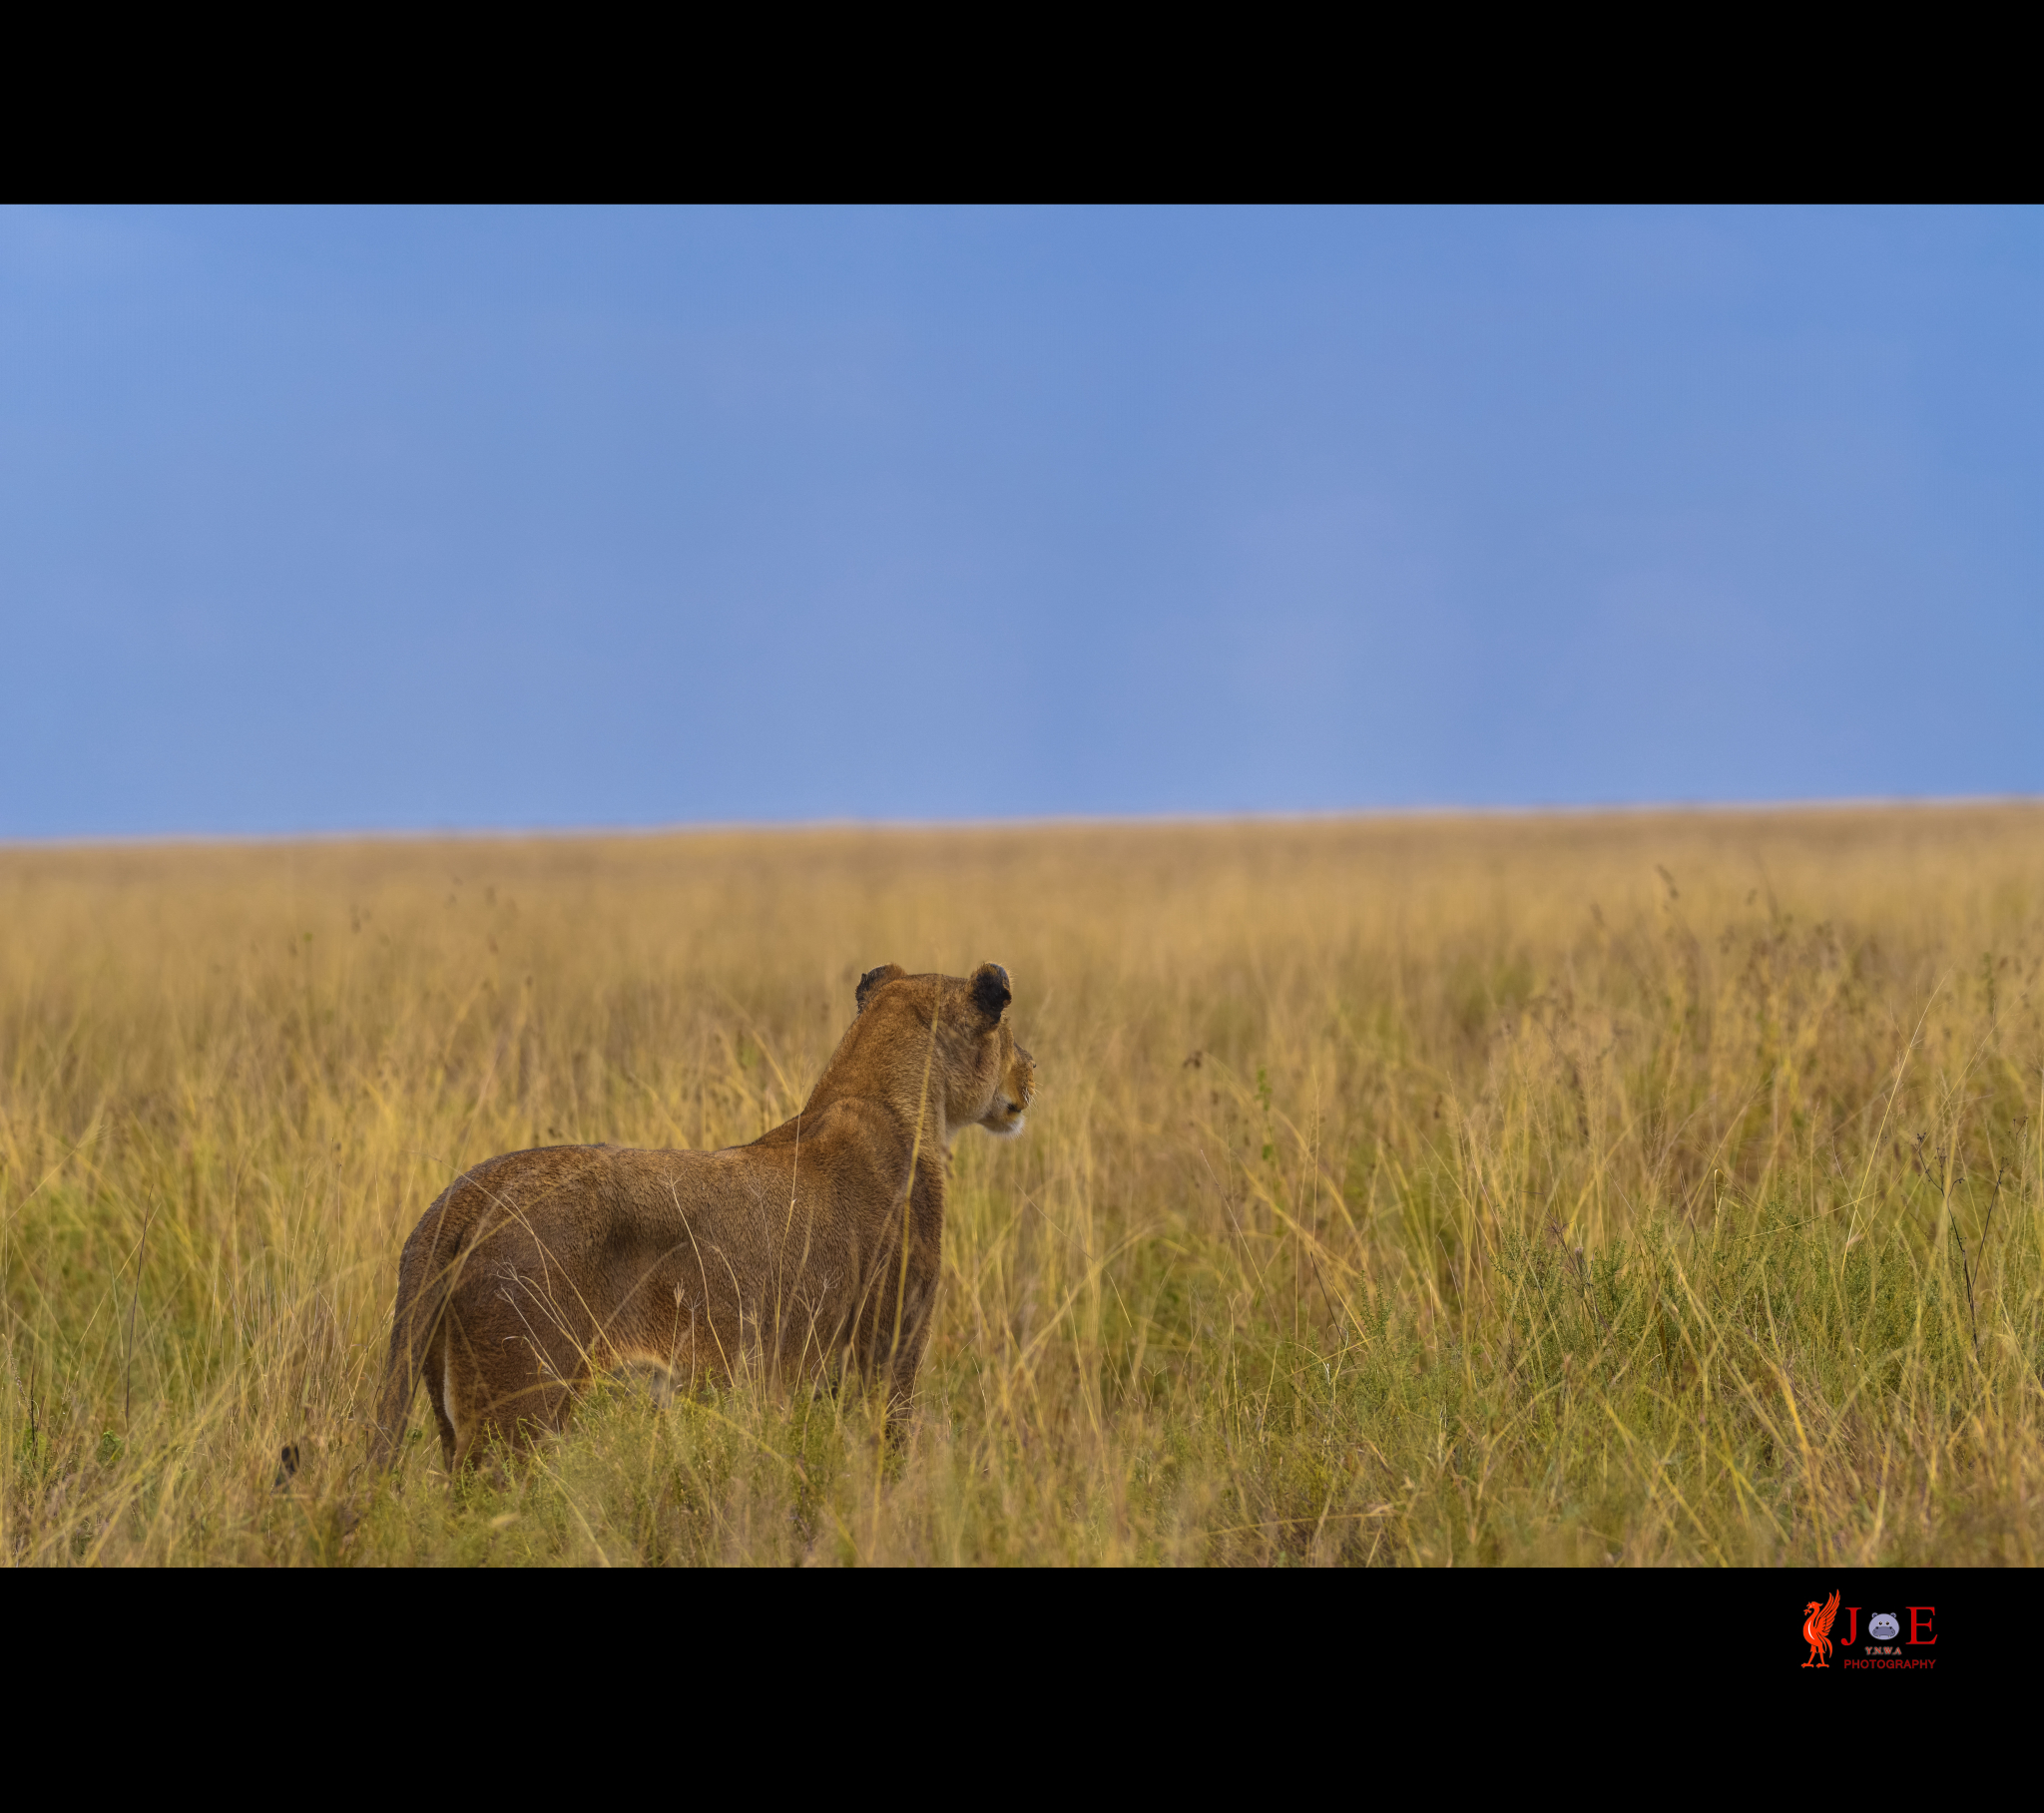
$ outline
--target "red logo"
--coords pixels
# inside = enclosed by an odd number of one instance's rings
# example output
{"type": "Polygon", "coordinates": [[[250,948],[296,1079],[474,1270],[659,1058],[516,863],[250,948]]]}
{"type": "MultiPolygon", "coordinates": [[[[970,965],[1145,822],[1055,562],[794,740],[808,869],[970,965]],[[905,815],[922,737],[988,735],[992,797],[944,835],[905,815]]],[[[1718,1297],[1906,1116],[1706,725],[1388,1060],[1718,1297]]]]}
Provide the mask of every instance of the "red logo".
{"type": "Polygon", "coordinates": [[[1840,1593],[1834,1589],[1825,1602],[1810,1601],[1806,1604],[1801,1636],[1809,1646],[1809,1657],[1801,1667],[1826,1667],[1833,1646],[1829,1633],[1839,1605],[1840,1593]]]}

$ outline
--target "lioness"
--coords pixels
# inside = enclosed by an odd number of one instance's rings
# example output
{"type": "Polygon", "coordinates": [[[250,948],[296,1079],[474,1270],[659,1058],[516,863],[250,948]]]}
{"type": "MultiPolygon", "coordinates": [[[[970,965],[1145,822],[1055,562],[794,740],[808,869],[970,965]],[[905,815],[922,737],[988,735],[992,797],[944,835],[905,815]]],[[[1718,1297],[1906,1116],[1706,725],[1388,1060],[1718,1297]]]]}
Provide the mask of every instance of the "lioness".
{"type": "Polygon", "coordinates": [[[750,1144],[711,1151],[563,1145],[498,1155],[462,1174],[430,1206],[402,1249],[390,1350],[378,1403],[371,1462],[386,1468],[402,1435],[416,1383],[425,1381],[450,1471],[472,1461],[491,1436],[514,1448],[564,1424],[576,1394],[598,1370],[646,1366],[662,1377],[731,1376],[744,1364],[766,1377],[809,1376],[842,1362],[887,1387],[890,1411],[905,1405],[925,1345],[939,1266],[949,1142],[967,1124],[1014,1135],[1034,1093],[1034,1060],[1016,1044],[1004,1016],[1012,995],[1006,970],[988,962],[966,979],[879,966],[858,982],[855,1017],[799,1115],[750,1144]]]}

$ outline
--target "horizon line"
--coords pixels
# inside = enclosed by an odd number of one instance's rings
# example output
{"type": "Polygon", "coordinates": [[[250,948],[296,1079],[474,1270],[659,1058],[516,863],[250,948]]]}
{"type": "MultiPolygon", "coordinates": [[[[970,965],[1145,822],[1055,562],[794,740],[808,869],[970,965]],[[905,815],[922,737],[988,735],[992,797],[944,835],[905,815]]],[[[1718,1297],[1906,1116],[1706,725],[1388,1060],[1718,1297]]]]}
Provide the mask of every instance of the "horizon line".
{"type": "Polygon", "coordinates": [[[1143,827],[1357,823],[1451,819],[1516,819],[1719,815],[2041,807],[2044,794],[2009,793],[1941,796],[1855,796],[1754,801],[1725,800],[1484,805],[1426,805],[1308,810],[1029,814],[1010,817],[936,818],[832,817],[808,819],[680,820],[656,824],[461,826],[240,832],[178,831],[0,839],[0,852],[177,846],[580,840],[841,832],[907,833],[1143,827]]]}

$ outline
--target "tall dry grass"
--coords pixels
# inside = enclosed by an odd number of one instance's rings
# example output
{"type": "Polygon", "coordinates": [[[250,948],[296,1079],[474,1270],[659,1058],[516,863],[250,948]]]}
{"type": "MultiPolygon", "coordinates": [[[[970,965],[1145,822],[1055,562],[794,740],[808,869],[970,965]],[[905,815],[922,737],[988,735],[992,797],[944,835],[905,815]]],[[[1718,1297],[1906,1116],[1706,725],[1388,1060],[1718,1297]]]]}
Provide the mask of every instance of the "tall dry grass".
{"type": "Polygon", "coordinates": [[[0,1553],[13,1563],[593,1562],[2036,1562],[2044,1529],[2044,810],[2017,807],[1540,818],[0,851],[0,1274],[5,1304],[0,1553]],[[502,1149],[568,1139],[708,1146],[747,1139],[789,1115],[849,1018],[855,974],[883,960],[961,973],[985,957],[1008,964],[1043,1091],[1022,1140],[959,1139],[937,1326],[908,1440],[888,1446],[861,1402],[722,1390],[664,1405],[606,1386],[526,1470],[447,1483],[428,1439],[386,1485],[358,1473],[402,1236],[460,1167],[502,1149]]]}

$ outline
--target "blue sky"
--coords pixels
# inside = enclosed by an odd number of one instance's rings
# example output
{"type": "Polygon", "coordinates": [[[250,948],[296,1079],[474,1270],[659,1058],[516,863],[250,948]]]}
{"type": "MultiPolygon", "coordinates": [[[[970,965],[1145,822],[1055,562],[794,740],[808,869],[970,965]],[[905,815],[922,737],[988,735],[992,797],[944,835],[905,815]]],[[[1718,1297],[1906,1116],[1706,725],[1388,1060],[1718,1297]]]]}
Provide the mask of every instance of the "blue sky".
{"type": "Polygon", "coordinates": [[[19,212],[0,216],[0,837],[873,818],[902,819],[2044,792],[2044,212],[2037,211],[19,212]]]}

